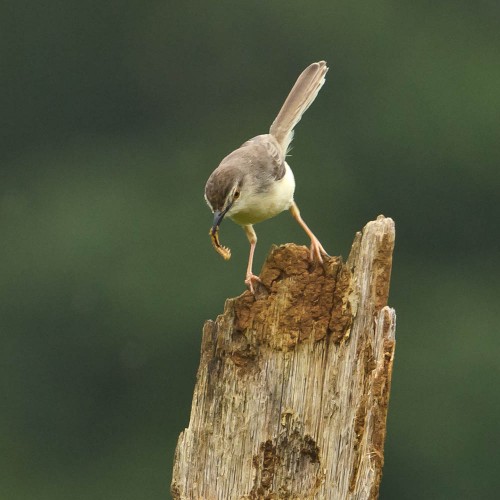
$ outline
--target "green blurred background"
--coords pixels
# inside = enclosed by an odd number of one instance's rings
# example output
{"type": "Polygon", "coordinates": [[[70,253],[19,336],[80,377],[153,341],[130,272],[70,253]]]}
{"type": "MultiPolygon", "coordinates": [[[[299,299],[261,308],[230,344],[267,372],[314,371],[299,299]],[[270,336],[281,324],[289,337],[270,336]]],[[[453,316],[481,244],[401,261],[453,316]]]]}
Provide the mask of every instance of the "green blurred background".
{"type": "MultiPolygon", "coordinates": [[[[300,71],[311,62],[325,58],[330,66],[327,83],[297,129],[291,162],[297,182],[296,198],[306,220],[332,254],[347,256],[354,233],[381,213],[396,219],[397,234],[390,302],[398,313],[397,344],[381,499],[498,499],[499,391],[499,216],[500,3],[492,1],[316,1],[192,2],[61,0],[4,2],[0,7],[1,107],[1,326],[0,499],[167,499],[176,437],[188,423],[203,322],[221,313],[225,298],[241,294],[248,247],[244,232],[230,221],[222,225],[221,238],[234,252],[228,264],[213,251],[207,234],[212,218],[202,196],[206,179],[222,158],[248,138],[266,131],[300,71]]],[[[271,243],[309,243],[288,213],[257,226],[259,238],[255,270],[259,269],[271,243]]]]}

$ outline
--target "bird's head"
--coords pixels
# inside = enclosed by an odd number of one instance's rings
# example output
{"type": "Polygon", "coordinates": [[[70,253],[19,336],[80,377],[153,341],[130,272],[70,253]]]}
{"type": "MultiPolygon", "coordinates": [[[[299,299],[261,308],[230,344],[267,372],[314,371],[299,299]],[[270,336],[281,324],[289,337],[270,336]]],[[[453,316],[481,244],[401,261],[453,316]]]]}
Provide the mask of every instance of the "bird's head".
{"type": "Polygon", "coordinates": [[[209,233],[215,250],[225,259],[228,260],[231,254],[229,248],[222,246],[219,241],[218,236],[219,227],[225,215],[231,216],[231,212],[237,211],[243,184],[243,177],[237,169],[231,169],[220,167],[213,172],[208,180],[205,189],[205,198],[207,203],[214,214],[213,223],[209,233]]]}
{"type": "Polygon", "coordinates": [[[209,178],[205,187],[205,197],[206,201],[214,215],[212,230],[212,235],[216,232],[226,214],[233,212],[237,209],[243,186],[243,177],[239,175],[239,172],[230,172],[225,169],[220,171],[215,171],[209,178]]]}

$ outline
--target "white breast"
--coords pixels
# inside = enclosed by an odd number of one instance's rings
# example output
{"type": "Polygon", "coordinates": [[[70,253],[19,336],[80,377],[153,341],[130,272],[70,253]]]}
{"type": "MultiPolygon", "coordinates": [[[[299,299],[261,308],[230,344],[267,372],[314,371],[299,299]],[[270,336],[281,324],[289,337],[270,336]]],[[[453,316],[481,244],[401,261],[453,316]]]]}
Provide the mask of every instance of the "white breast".
{"type": "Polygon", "coordinates": [[[293,202],[293,198],[295,187],[295,182],[292,170],[285,161],[286,172],[283,178],[273,184],[271,189],[265,192],[257,192],[244,197],[238,201],[238,205],[229,211],[227,215],[238,224],[243,225],[254,224],[275,216],[285,210],[289,209],[293,202]]]}

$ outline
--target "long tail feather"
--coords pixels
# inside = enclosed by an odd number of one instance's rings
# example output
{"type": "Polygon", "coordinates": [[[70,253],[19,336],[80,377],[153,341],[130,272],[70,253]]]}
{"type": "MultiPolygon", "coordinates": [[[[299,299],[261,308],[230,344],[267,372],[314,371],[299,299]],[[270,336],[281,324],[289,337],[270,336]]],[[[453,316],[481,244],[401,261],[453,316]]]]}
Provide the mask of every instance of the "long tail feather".
{"type": "Polygon", "coordinates": [[[315,99],[319,91],[325,82],[325,78],[328,68],[325,61],[322,61],[309,65],[301,74],[289,94],[276,118],[270,128],[270,134],[274,136],[278,141],[282,148],[285,154],[293,138],[293,130],[305,112],[315,99]]]}

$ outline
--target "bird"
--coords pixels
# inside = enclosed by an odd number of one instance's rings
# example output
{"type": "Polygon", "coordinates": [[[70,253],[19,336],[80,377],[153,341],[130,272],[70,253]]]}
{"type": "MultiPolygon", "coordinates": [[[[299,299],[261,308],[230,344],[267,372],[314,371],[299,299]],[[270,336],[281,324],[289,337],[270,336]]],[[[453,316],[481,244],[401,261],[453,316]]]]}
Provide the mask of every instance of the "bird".
{"type": "Polygon", "coordinates": [[[209,234],[215,249],[227,261],[231,255],[230,249],[220,244],[218,235],[220,225],[224,217],[228,217],[244,229],[250,245],[248,264],[244,281],[251,293],[255,294],[255,285],[261,282],[260,278],[252,272],[254,254],[257,242],[257,236],[253,226],[282,212],[288,210],[307,235],[311,241],[309,256],[311,261],[316,260],[323,264],[323,257],[328,255],[318,239],[303,220],[296,202],[294,201],[295,183],[294,175],[286,159],[294,134],[294,129],[323,86],[328,69],[326,61],[320,61],[311,64],[301,73],[269,129],[269,133],[256,136],[248,140],[224,158],[208,179],[205,186],[205,199],[213,214],[213,222],[209,234]]]}

